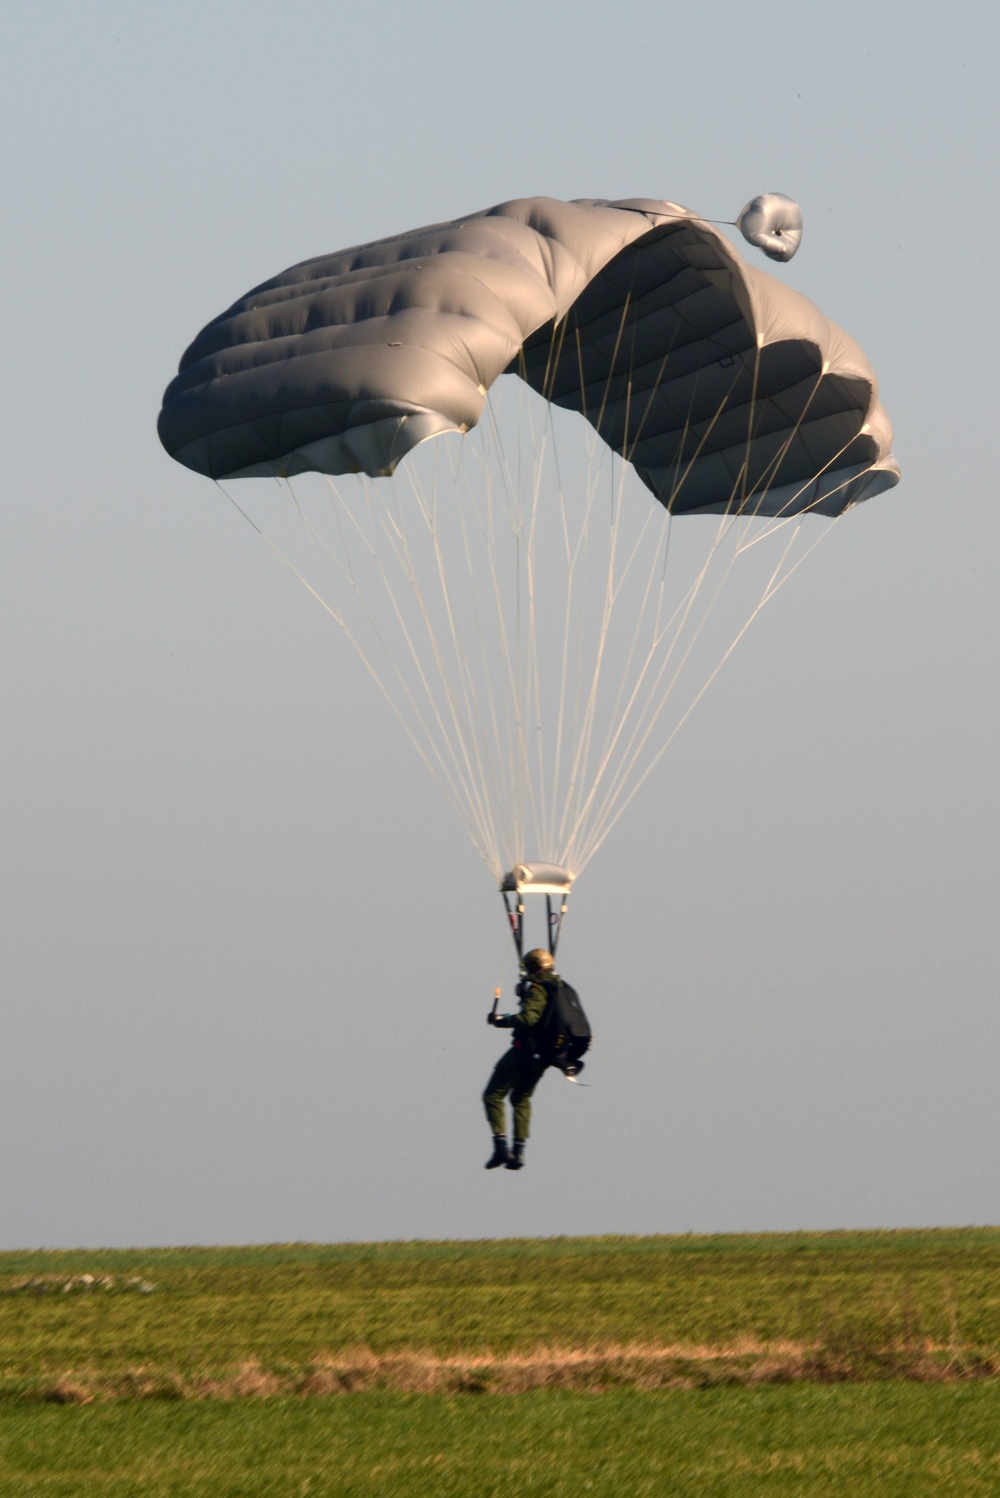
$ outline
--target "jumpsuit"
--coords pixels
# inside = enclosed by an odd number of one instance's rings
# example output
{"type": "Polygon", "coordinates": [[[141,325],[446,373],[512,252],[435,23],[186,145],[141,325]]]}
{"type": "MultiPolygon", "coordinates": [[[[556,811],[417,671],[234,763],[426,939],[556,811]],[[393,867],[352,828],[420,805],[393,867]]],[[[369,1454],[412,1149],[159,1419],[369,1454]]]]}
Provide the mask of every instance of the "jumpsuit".
{"type": "Polygon", "coordinates": [[[497,1062],[483,1095],[483,1101],[491,1130],[494,1135],[506,1135],[505,1100],[509,1094],[514,1120],[514,1141],[529,1139],[532,1094],[548,1064],[538,1056],[532,1043],[532,1032],[542,1019],[549,1000],[548,985],[557,986],[561,980],[553,973],[523,985],[518,1013],[505,1021],[513,1029],[512,1046],[497,1062]]]}

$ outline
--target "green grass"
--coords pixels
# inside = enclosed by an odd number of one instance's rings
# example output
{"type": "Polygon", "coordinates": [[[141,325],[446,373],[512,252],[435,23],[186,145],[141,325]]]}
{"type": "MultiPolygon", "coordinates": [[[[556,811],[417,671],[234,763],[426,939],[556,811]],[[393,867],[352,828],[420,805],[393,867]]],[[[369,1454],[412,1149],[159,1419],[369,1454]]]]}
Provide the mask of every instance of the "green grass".
{"type": "Polygon", "coordinates": [[[445,1243],[0,1254],[0,1398],[45,1391],[55,1376],[84,1373],[114,1380],[136,1369],[154,1369],[174,1380],[206,1379],[250,1363],[287,1379],[321,1361],[364,1349],[379,1358],[413,1349],[436,1357],[515,1354],[542,1348],[619,1349],[636,1343],[682,1349],[780,1343],[821,1348],[859,1366],[880,1347],[937,1347],[944,1362],[972,1364],[1000,1350],[1000,1229],[905,1232],[445,1243]],[[12,1287],[28,1278],[42,1278],[56,1285],[84,1271],[116,1276],[115,1289],[35,1294],[12,1287]],[[128,1276],[142,1276],[157,1287],[149,1294],[116,1288],[128,1276]]]}
{"type": "Polygon", "coordinates": [[[930,1386],[897,1383],[646,1394],[625,1391],[601,1396],[550,1394],[492,1399],[364,1394],[349,1399],[0,1409],[0,1493],[43,1498],[284,1498],[452,1495],[468,1498],[545,1495],[555,1498],[655,1498],[712,1495],[851,1495],[995,1494],[1000,1486],[1000,1385],[930,1386]]]}
{"type": "Polygon", "coordinates": [[[615,1495],[655,1495],[996,1494],[1000,1488],[1000,1229],[906,1232],[402,1244],[0,1254],[0,1498],[144,1498],[405,1495],[615,1495]],[[83,1289],[82,1273],[111,1279],[83,1289]],[[304,1397],[361,1388],[348,1397],[304,1397]]]}

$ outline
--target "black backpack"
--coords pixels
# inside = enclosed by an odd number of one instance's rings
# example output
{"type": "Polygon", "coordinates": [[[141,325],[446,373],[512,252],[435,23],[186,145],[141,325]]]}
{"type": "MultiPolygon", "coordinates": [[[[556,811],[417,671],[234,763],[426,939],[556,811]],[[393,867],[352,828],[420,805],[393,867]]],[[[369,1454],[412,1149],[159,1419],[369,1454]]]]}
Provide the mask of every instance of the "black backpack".
{"type": "Polygon", "coordinates": [[[578,995],[571,985],[557,979],[543,982],[549,999],[543,1016],[533,1034],[533,1040],[540,1058],[548,1064],[555,1066],[568,1075],[574,1075],[582,1069],[582,1058],[590,1046],[592,1033],[578,995]]]}

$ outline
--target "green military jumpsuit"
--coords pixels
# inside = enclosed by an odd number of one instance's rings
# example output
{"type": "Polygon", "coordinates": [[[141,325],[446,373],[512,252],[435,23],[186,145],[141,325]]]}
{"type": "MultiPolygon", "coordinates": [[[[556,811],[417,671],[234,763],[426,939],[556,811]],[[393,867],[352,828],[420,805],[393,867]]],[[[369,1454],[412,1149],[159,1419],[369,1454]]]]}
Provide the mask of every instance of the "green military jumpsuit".
{"type": "Polygon", "coordinates": [[[529,1139],[532,1093],[548,1065],[538,1057],[532,1042],[532,1032],[542,1019],[549,1000],[549,990],[556,987],[561,981],[554,972],[523,985],[518,1014],[499,1020],[500,1027],[510,1026],[513,1030],[512,1046],[497,1062],[483,1095],[483,1100],[490,1127],[495,1136],[506,1136],[505,1100],[509,1093],[514,1119],[514,1141],[529,1139]]]}

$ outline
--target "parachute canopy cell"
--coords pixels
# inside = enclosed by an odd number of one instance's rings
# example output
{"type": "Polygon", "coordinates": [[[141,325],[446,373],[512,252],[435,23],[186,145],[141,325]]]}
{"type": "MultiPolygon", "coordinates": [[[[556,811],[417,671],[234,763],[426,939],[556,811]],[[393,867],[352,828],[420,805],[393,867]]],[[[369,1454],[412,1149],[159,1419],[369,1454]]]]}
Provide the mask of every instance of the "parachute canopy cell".
{"type": "MultiPolygon", "coordinates": [[[[188,349],[165,395],[158,431],[168,452],[187,467],[216,479],[303,473],[389,475],[412,447],[443,432],[466,432],[478,422],[490,387],[504,371],[519,375],[546,399],[582,414],[612,449],[631,462],[652,493],[673,513],[834,514],[895,484],[899,475],[872,368],[858,346],[804,297],[744,261],[717,228],[676,204],[649,199],[564,201],[529,198],[298,264],[248,293],[205,327],[188,349]]],[[[793,232],[769,196],[749,203],[742,216],[768,252],[768,238],[793,232]]]]}

